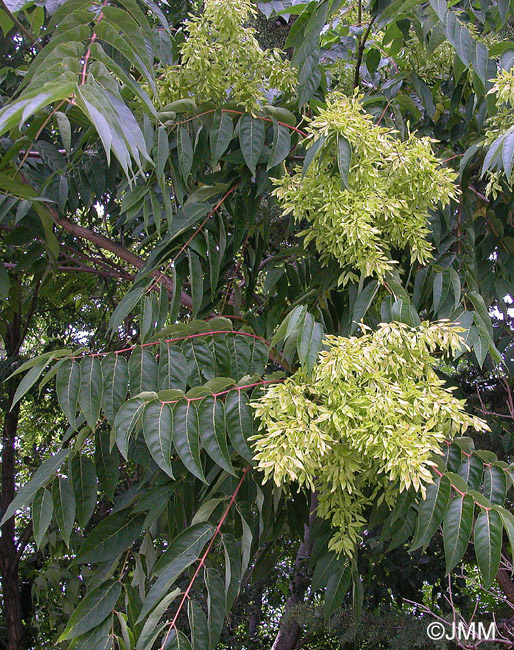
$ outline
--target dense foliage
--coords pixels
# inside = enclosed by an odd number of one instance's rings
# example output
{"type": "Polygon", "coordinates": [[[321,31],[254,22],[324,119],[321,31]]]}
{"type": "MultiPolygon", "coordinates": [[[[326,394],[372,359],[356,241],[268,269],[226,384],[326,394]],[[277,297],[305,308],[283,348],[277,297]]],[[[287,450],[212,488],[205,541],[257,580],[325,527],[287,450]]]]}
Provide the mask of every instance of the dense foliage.
{"type": "Polygon", "coordinates": [[[511,499],[514,402],[513,290],[514,42],[510,42],[510,2],[384,2],[207,0],[203,3],[142,0],[0,0],[1,56],[0,161],[0,318],[3,429],[0,564],[4,605],[0,641],[6,649],[51,648],[99,650],[364,648],[435,647],[423,630],[434,615],[445,621],[472,620],[477,599],[483,620],[497,616],[497,648],[512,644],[514,518],[511,499]]]}

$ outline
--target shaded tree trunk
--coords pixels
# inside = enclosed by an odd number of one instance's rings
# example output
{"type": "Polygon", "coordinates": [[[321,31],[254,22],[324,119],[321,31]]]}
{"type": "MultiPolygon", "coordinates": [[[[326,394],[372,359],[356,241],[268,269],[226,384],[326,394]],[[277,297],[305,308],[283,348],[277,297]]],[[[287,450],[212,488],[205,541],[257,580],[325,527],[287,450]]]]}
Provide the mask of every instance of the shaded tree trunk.
{"type": "Polygon", "coordinates": [[[280,628],[274,642],[271,650],[295,650],[300,639],[302,631],[301,627],[291,615],[291,610],[303,602],[310,580],[308,574],[308,565],[312,548],[311,535],[311,530],[314,522],[317,505],[317,494],[313,493],[311,497],[309,524],[305,526],[304,533],[304,538],[299,547],[296,558],[294,570],[290,585],[290,595],[287,601],[285,611],[280,624],[280,628]]]}
{"type": "MultiPolygon", "coordinates": [[[[15,531],[15,521],[13,516],[2,526],[0,540],[0,574],[2,582],[4,615],[6,620],[6,650],[20,650],[25,647],[23,642],[24,634],[23,621],[18,574],[19,559],[15,531]]],[[[2,430],[2,490],[0,498],[0,513],[4,513],[15,495],[16,455],[16,440],[19,416],[19,403],[10,411],[14,393],[14,387],[8,389],[8,397],[5,401],[8,405],[5,412],[2,430]]],[[[14,314],[5,337],[7,358],[17,355],[20,346],[21,328],[20,314],[14,314]]]]}

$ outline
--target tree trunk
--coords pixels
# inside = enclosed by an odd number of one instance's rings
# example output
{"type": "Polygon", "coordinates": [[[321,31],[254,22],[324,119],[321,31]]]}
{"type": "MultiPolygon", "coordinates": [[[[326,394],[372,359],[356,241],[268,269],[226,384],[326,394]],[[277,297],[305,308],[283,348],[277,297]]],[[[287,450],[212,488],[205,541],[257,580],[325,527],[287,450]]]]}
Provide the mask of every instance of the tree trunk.
{"type": "MultiPolygon", "coordinates": [[[[6,650],[22,650],[24,633],[18,574],[19,559],[17,555],[17,550],[15,534],[15,521],[13,516],[1,527],[0,546],[0,574],[2,582],[4,613],[6,621],[6,650]]],[[[15,495],[16,453],[16,440],[19,415],[19,403],[12,410],[7,410],[4,416],[2,431],[2,490],[0,498],[0,513],[4,513],[15,495]]],[[[21,332],[21,323],[19,314],[15,314],[12,321],[9,325],[6,337],[6,352],[8,357],[12,357],[19,348],[21,332]]],[[[9,388],[8,397],[9,409],[14,395],[14,388],[9,388]]]]}
{"type": "Polygon", "coordinates": [[[310,582],[307,572],[308,564],[312,548],[311,535],[312,526],[314,522],[317,505],[317,494],[313,493],[311,498],[309,524],[304,527],[304,538],[299,547],[295,562],[295,566],[290,586],[290,595],[287,601],[285,611],[280,624],[280,628],[274,642],[271,650],[295,650],[301,635],[302,629],[295,619],[290,616],[291,609],[302,603],[306,592],[310,582]]]}

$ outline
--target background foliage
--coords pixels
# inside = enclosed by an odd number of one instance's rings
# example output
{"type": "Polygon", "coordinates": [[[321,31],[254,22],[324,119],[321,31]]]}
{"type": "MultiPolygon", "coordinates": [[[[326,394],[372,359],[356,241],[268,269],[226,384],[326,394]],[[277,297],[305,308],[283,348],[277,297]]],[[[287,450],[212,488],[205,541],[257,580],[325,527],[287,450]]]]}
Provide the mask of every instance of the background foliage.
{"type": "MultiPolygon", "coordinates": [[[[0,164],[0,320],[3,429],[0,564],[3,603],[0,644],[9,650],[35,648],[151,650],[169,648],[433,648],[424,631],[432,617],[470,621],[477,601],[481,620],[498,620],[497,648],[512,644],[514,517],[512,513],[513,382],[512,307],[513,265],[512,176],[514,159],[512,7],[508,0],[448,3],[443,0],[344,3],[338,0],[162,2],[130,0],[0,0],[1,55],[0,164]],[[272,485],[255,464],[253,442],[266,437],[252,405],[300,379],[311,389],[325,335],[359,351],[360,321],[376,333],[381,322],[405,329],[443,320],[459,325],[466,347],[456,358],[437,356],[424,374],[465,401],[470,417],[484,419],[490,430],[443,442],[444,456],[435,458],[425,499],[414,486],[381,503],[373,479],[363,487],[359,527],[346,556],[328,549],[335,529],[317,514],[319,496],[312,482],[272,485]]],[[[427,427],[431,415],[412,402],[410,406],[427,427]]],[[[390,353],[408,358],[408,345],[390,353]]],[[[400,402],[383,415],[397,418],[400,402]]],[[[361,391],[368,375],[353,377],[361,391]]],[[[338,377],[351,370],[347,359],[338,377]]]]}

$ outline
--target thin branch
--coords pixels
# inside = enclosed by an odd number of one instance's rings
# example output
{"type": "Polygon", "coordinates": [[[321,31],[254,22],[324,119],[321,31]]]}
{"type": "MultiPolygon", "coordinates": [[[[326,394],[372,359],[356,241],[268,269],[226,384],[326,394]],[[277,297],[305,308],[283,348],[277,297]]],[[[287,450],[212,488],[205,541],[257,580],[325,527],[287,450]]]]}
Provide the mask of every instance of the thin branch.
{"type": "Polygon", "coordinates": [[[355,68],[354,87],[355,88],[359,87],[360,75],[360,67],[362,63],[362,60],[366,42],[369,36],[372,27],[378,15],[373,16],[369,23],[367,28],[363,35],[362,39],[359,45],[357,59],[355,68]]]}
{"type": "Polygon", "coordinates": [[[31,43],[35,47],[40,50],[42,49],[42,45],[38,41],[38,40],[19,20],[8,8],[4,1],[5,0],[0,0],[0,8],[6,13],[9,18],[16,26],[19,30],[31,43]]]}
{"type": "Polygon", "coordinates": [[[187,599],[195,581],[201,569],[204,565],[207,557],[228,515],[230,510],[236,499],[237,495],[244,480],[251,467],[247,466],[243,471],[241,478],[235,490],[225,511],[218,524],[206,550],[202,556],[195,572],[185,592],[184,593],[174,617],[169,625],[168,631],[159,649],[160,650],[164,650],[171,632],[175,628],[176,630],[176,623],[179,615],[187,599]]]}

